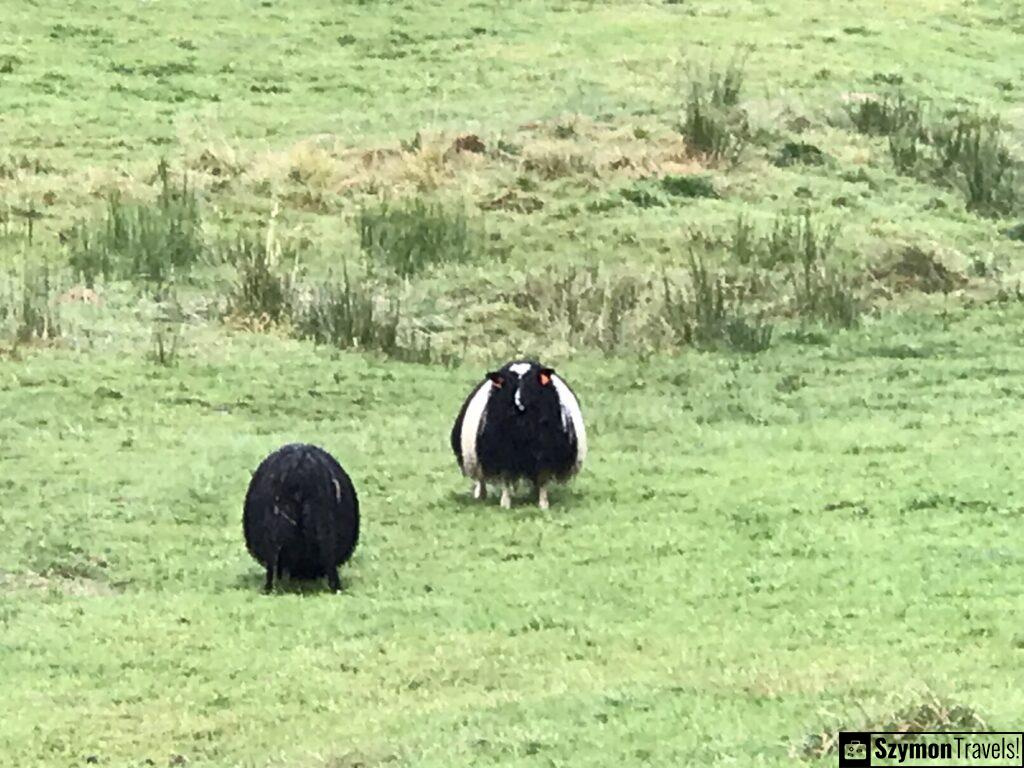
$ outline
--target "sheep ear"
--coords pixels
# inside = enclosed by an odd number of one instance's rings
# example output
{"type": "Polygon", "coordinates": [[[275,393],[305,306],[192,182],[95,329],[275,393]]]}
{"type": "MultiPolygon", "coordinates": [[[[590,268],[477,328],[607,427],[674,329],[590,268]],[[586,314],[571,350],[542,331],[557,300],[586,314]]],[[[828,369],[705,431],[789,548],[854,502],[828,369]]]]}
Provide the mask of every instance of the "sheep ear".
{"type": "Polygon", "coordinates": [[[504,383],[504,378],[501,373],[496,371],[492,371],[487,374],[487,377],[492,383],[495,388],[501,388],[504,383]]]}
{"type": "Polygon", "coordinates": [[[544,386],[548,386],[551,382],[553,375],[554,377],[555,371],[550,368],[545,368],[540,370],[538,377],[540,384],[544,386]]]}

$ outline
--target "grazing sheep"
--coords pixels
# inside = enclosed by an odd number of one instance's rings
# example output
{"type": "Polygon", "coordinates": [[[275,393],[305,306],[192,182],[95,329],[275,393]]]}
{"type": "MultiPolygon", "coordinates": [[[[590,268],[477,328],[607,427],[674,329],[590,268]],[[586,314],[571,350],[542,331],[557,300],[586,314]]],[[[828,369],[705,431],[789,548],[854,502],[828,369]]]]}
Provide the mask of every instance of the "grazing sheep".
{"type": "Polygon", "coordinates": [[[533,361],[514,361],[487,375],[463,403],[451,433],[451,445],[463,474],[475,481],[473,498],[485,498],[487,482],[500,482],[502,486],[501,507],[510,508],[512,485],[519,480],[529,480],[537,490],[539,508],[548,509],[548,483],[567,481],[579,471],[587,454],[586,433],[578,400],[570,388],[553,370],[533,361]]]}
{"type": "Polygon", "coordinates": [[[329,453],[313,445],[289,444],[272,453],[263,460],[252,477],[244,503],[243,528],[248,551],[266,570],[265,591],[272,590],[275,572],[279,580],[284,572],[295,578],[310,579],[326,576],[333,592],[341,588],[337,567],[350,558],[358,542],[359,530],[359,506],[357,494],[348,475],[329,453]]]}

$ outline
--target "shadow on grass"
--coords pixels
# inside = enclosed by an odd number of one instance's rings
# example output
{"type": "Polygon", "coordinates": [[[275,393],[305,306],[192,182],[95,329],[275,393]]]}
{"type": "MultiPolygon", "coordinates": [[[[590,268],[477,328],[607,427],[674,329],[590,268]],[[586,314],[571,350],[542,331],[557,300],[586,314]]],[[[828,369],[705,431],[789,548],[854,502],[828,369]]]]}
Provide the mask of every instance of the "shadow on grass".
{"type": "MultiPolygon", "coordinates": [[[[314,579],[304,579],[292,578],[286,575],[279,579],[275,579],[273,589],[270,593],[264,593],[265,574],[257,568],[251,572],[239,575],[235,582],[235,588],[240,591],[247,591],[261,596],[292,595],[309,596],[320,595],[329,596],[333,594],[327,584],[326,577],[314,579]]],[[[341,583],[341,589],[338,595],[345,595],[353,592],[358,585],[360,580],[352,574],[345,572],[345,565],[339,569],[339,576],[341,583]]]]}
{"type": "Polygon", "coordinates": [[[573,486],[550,485],[548,494],[550,508],[544,511],[537,506],[537,495],[528,484],[521,484],[513,492],[511,509],[505,510],[500,507],[501,490],[499,485],[488,485],[487,490],[487,497],[481,500],[472,498],[471,483],[464,488],[460,487],[449,492],[445,498],[445,506],[459,512],[472,512],[481,511],[504,514],[524,518],[546,518],[551,515],[571,512],[585,496],[573,486]]]}

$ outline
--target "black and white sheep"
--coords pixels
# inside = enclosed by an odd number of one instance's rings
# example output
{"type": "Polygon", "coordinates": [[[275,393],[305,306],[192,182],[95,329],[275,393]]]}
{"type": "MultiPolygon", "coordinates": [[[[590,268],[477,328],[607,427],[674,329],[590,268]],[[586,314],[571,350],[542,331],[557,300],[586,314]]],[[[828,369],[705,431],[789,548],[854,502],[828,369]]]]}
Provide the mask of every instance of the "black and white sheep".
{"type": "Polygon", "coordinates": [[[553,370],[535,361],[512,361],[497,371],[491,372],[477,385],[462,405],[451,434],[451,445],[463,474],[475,481],[473,498],[485,498],[487,482],[502,484],[501,507],[510,508],[512,487],[517,481],[529,480],[537,490],[539,507],[548,509],[548,484],[567,481],[580,470],[587,454],[587,438],[579,402],[570,387],[553,370]]]}
{"type": "Polygon", "coordinates": [[[303,444],[288,444],[265,458],[252,476],[244,502],[243,529],[248,552],[266,569],[265,591],[272,590],[275,573],[279,580],[284,572],[299,579],[312,579],[326,576],[331,590],[338,591],[341,587],[336,568],[350,558],[358,542],[360,517],[358,498],[350,478],[334,457],[319,447],[303,444]]]}

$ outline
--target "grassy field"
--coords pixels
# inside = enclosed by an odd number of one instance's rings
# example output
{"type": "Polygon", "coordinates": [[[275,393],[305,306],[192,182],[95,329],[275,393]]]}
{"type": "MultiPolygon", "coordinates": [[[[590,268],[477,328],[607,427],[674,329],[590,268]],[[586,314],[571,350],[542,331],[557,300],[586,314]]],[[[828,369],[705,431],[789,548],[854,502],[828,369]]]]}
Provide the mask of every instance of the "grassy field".
{"type": "Polygon", "coordinates": [[[1023,6],[1004,2],[626,2],[407,3],[359,2],[0,2],[0,681],[0,763],[6,766],[200,766],[204,768],[370,768],[374,766],[835,765],[835,731],[897,726],[978,730],[1022,727],[1021,488],[1024,309],[1020,285],[1024,214],[1023,6]],[[580,395],[592,443],[588,467],[544,512],[522,496],[511,511],[472,502],[446,442],[461,400],[485,371],[526,353],[558,368],[580,395]],[[319,585],[288,584],[269,597],[241,539],[241,502],[252,470],[270,450],[296,439],[324,445],[349,469],[363,502],[363,538],[336,597],[319,585]]]}

